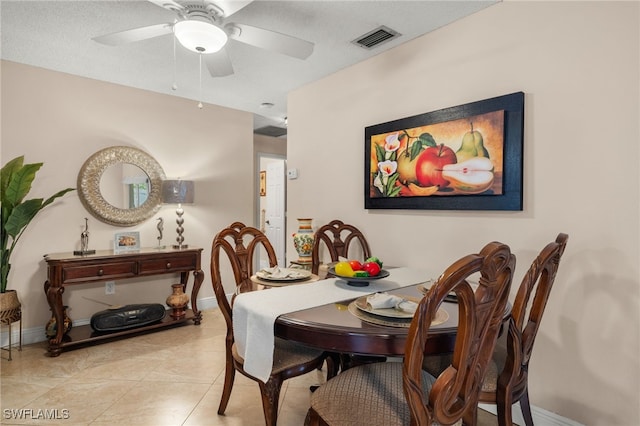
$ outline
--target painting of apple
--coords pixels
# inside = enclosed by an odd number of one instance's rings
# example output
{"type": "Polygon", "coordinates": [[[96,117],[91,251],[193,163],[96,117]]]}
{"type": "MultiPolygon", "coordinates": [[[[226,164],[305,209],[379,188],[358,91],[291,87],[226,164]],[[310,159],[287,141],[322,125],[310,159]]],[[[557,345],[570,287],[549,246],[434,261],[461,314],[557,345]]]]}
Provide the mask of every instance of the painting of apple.
{"type": "Polygon", "coordinates": [[[450,182],[442,176],[442,172],[445,165],[457,163],[457,159],[455,151],[441,143],[440,145],[429,147],[422,152],[419,156],[416,163],[416,176],[419,185],[423,187],[437,186],[444,189],[450,182]]]}

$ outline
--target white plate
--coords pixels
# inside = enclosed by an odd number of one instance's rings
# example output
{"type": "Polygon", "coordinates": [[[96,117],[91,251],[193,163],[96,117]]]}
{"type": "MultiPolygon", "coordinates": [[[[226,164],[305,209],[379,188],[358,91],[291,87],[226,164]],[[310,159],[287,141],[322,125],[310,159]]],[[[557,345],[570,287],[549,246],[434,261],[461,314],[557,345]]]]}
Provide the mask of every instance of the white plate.
{"type": "MultiPolygon", "coordinates": [[[[375,315],[392,318],[398,318],[409,319],[413,318],[414,314],[413,312],[408,312],[396,309],[397,308],[389,308],[375,309],[370,306],[367,302],[367,296],[363,296],[355,300],[355,306],[359,309],[365,312],[375,315]]],[[[403,299],[418,303],[419,303],[420,299],[418,298],[407,296],[399,296],[403,298],[403,299]]]]}
{"type": "Polygon", "coordinates": [[[262,270],[257,272],[256,275],[259,279],[266,281],[283,282],[302,281],[307,280],[311,278],[311,271],[295,268],[280,268],[279,273],[275,276],[271,274],[268,270],[262,270]]]}

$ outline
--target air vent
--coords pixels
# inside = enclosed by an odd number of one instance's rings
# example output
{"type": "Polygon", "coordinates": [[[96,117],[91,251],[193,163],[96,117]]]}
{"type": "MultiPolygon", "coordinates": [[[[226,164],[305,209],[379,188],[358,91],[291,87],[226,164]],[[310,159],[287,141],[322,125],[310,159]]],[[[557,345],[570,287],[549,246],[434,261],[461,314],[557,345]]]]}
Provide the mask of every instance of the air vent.
{"type": "Polygon", "coordinates": [[[288,129],[275,126],[266,126],[256,129],[254,129],[254,134],[258,134],[266,136],[277,137],[279,137],[287,134],[287,130],[288,129]]]}
{"type": "Polygon", "coordinates": [[[385,26],[382,26],[363,35],[352,41],[355,44],[366,49],[371,49],[381,44],[389,41],[402,35],[401,34],[385,26]]]}

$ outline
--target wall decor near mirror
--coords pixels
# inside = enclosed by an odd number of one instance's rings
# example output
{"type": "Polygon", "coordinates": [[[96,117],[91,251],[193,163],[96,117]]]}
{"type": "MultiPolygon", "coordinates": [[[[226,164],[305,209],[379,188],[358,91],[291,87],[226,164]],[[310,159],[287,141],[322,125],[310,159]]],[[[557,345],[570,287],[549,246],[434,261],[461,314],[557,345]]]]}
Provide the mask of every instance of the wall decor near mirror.
{"type": "Polygon", "coordinates": [[[466,104],[372,126],[365,127],[365,209],[427,209],[450,210],[523,210],[522,195],[522,160],[524,117],[524,93],[519,92],[511,94],[466,104]]]}
{"type": "Polygon", "coordinates": [[[119,232],[114,234],[114,252],[118,253],[128,251],[135,251],[140,250],[140,236],[139,232],[119,232]]]}
{"type": "Polygon", "coordinates": [[[155,159],[143,151],[136,148],[124,146],[113,146],[99,151],[87,159],[80,170],[77,183],[79,197],[86,209],[95,217],[103,222],[118,226],[132,226],[140,223],[149,218],[159,210],[161,205],[161,193],[162,181],[166,178],[163,169],[155,159]]]}

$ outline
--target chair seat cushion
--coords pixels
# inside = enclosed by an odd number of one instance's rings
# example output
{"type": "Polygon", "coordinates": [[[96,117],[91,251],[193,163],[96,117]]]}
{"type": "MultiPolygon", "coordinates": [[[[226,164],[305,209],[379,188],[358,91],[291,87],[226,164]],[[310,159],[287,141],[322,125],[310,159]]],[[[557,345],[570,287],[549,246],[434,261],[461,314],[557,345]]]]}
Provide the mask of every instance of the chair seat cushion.
{"type": "MultiPolygon", "coordinates": [[[[311,406],[322,418],[329,425],[354,426],[358,425],[369,426],[379,425],[390,426],[410,425],[410,411],[403,392],[402,362],[383,362],[364,365],[352,368],[336,376],[317,389],[311,396],[311,406]]],[[[434,377],[423,371],[423,390],[427,396],[434,381],[434,377]]]]}
{"type": "Polygon", "coordinates": [[[492,359],[488,365],[487,370],[483,381],[482,392],[496,392],[498,379],[503,370],[504,369],[507,357],[507,349],[504,343],[499,340],[492,355],[492,359]]]}
{"type": "MultiPolygon", "coordinates": [[[[273,360],[272,374],[277,374],[290,368],[302,365],[319,359],[323,357],[323,351],[312,348],[290,341],[276,337],[273,360]]],[[[245,360],[240,356],[234,343],[232,347],[232,354],[235,360],[243,366],[245,360]]]]}

